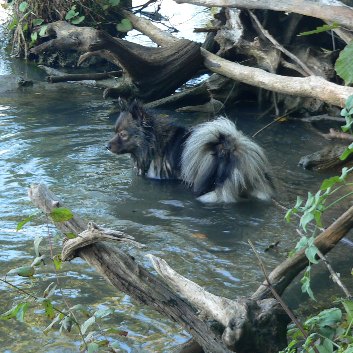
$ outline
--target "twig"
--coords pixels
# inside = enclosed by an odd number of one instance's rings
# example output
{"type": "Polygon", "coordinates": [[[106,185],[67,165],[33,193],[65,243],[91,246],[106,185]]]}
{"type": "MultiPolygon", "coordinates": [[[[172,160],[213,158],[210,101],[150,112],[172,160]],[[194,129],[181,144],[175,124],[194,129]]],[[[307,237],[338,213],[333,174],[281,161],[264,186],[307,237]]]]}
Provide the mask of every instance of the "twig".
{"type": "Polygon", "coordinates": [[[250,15],[253,19],[260,30],[267,39],[279,50],[290,58],[295,62],[305,71],[307,75],[311,76],[315,75],[308,66],[303,63],[297,56],[290,52],[277,42],[277,40],[269,34],[269,32],[263,27],[258,19],[252,11],[248,11],[250,15]]]}
{"type": "Polygon", "coordinates": [[[286,115],[291,113],[292,112],[294,111],[291,111],[289,112],[285,115],[284,115],[277,117],[272,121],[263,127],[251,136],[253,137],[253,138],[259,134],[261,132],[276,122],[280,121],[281,119],[285,118],[286,115]]]}
{"type": "MultiPolygon", "coordinates": [[[[248,242],[252,249],[259,262],[260,267],[262,271],[267,282],[267,284],[271,292],[275,298],[280,304],[285,311],[293,322],[296,325],[303,335],[305,339],[309,339],[307,333],[304,328],[291,310],[276,291],[273,287],[270,281],[262,260],[259,255],[254,246],[250,240],[248,240],[248,242]]],[[[315,353],[319,353],[319,352],[314,343],[315,342],[310,343],[315,353]]]]}
{"type": "MultiPolygon", "coordinates": [[[[317,248],[317,253],[318,257],[322,260],[330,273],[332,279],[334,283],[336,283],[343,291],[348,299],[352,299],[352,295],[347,288],[342,282],[338,275],[333,269],[326,256],[318,249],[317,248]]],[[[301,236],[306,236],[302,234],[299,229],[297,229],[297,233],[301,236]]]]}

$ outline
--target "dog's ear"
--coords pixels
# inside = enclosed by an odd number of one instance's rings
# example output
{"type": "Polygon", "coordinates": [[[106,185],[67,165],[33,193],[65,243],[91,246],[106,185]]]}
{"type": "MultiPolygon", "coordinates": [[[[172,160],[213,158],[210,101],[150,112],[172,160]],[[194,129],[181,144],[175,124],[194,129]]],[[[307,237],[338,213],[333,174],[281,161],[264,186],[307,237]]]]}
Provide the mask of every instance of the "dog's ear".
{"type": "Polygon", "coordinates": [[[138,120],[138,121],[144,125],[149,125],[148,123],[150,118],[148,114],[141,103],[138,100],[134,99],[132,103],[131,103],[129,107],[129,111],[134,119],[138,120]]]}
{"type": "Polygon", "coordinates": [[[118,108],[121,112],[126,111],[129,109],[129,105],[127,101],[124,99],[125,98],[119,97],[117,101],[117,106],[118,108]]]}

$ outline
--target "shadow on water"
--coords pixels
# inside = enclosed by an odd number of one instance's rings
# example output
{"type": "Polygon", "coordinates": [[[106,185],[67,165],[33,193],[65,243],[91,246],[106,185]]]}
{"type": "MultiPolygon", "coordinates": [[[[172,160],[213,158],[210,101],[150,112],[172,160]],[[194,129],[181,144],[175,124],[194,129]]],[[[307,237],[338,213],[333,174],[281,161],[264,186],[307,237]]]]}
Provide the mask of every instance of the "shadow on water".
{"type": "MultiPolygon", "coordinates": [[[[135,175],[129,157],[111,155],[104,147],[112,134],[113,121],[107,117],[111,103],[103,100],[101,90],[78,85],[62,84],[52,85],[45,83],[41,72],[13,60],[0,59],[3,64],[0,79],[0,234],[2,275],[12,268],[31,263],[34,256],[33,239],[39,235],[47,237],[49,232],[55,237],[56,230],[36,220],[19,232],[15,231],[17,223],[35,210],[28,200],[27,190],[31,183],[45,182],[72,209],[84,218],[106,226],[128,232],[147,245],[146,253],[128,249],[145,267],[152,268],[143,254],[152,253],[168,260],[169,264],[181,273],[214,293],[232,298],[251,293],[263,278],[247,242],[252,240],[270,270],[283,260],[296,241],[295,227],[285,224],[283,211],[269,203],[251,201],[232,205],[201,205],[186,187],[179,183],[148,180],[135,175]],[[21,74],[36,82],[32,88],[17,89],[16,80],[21,74]],[[281,241],[278,250],[265,252],[266,247],[277,241],[281,241]]],[[[112,306],[117,310],[111,325],[128,332],[127,338],[119,337],[122,352],[167,352],[173,345],[186,339],[186,335],[176,326],[146,307],[134,305],[127,296],[114,290],[81,260],[77,259],[65,265],[58,275],[64,293],[71,305],[80,303],[94,309],[112,306]]],[[[305,196],[308,190],[316,190],[323,176],[300,169],[297,164],[300,157],[317,149],[323,142],[302,126],[290,122],[271,126],[255,139],[266,149],[278,180],[278,198],[285,206],[292,206],[298,194],[305,196]]],[[[5,352],[77,352],[81,339],[74,334],[60,335],[54,331],[44,336],[39,329],[15,322],[1,322],[0,338],[5,352]]],[[[258,121],[253,111],[247,110],[229,112],[229,118],[237,120],[239,129],[251,135],[267,123],[266,119],[258,121]]],[[[55,277],[52,272],[41,268],[35,283],[39,295],[55,277]]],[[[16,293],[1,285],[0,305],[7,309],[17,297],[16,293]]],[[[350,256],[350,249],[340,245],[330,257],[340,265],[343,258],[350,256]]],[[[194,121],[209,117],[180,114],[179,119],[189,125],[194,121]]],[[[298,288],[294,286],[288,295],[293,305],[298,305],[298,288]]],[[[54,252],[59,253],[60,241],[53,239],[54,252]]],[[[347,277],[351,268],[341,267],[341,275],[347,277]]],[[[23,279],[12,277],[13,283],[23,283],[23,279]]],[[[61,294],[57,293],[53,301],[59,301],[61,294]]],[[[325,283],[326,292],[331,284],[325,283]]],[[[42,321],[42,327],[49,323],[42,321]]]]}

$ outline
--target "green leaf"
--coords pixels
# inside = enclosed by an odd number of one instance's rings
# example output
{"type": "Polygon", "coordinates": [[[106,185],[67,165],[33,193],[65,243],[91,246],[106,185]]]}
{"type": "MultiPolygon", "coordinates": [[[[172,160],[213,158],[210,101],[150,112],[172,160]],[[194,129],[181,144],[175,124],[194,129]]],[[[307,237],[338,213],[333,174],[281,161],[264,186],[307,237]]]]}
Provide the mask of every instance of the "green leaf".
{"type": "Polygon", "coordinates": [[[55,324],[56,323],[62,319],[62,315],[61,313],[57,315],[54,319],[43,331],[44,334],[48,333],[48,332],[55,324]]]}
{"type": "Polygon", "coordinates": [[[62,259],[60,254],[53,256],[53,262],[56,270],[60,270],[61,269],[63,264],[62,259]]]}
{"type": "Polygon", "coordinates": [[[8,28],[11,32],[12,31],[17,27],[18,23],[18,19],[16,17],[9,23],[8,28]]]}
{"type": "Polygon", "coordinates": [[[342,126],[341,127],[342,131],[345,132],[350,132],[350,131],[352,128],[353,122],[353,118],[349,115],[345,115],[346,124],[342,126]]]}
{"type": "Polygon", "coordinates": [[[352,61],[353,53],[353,41],[351,41],[340,53],[340,54],[335,64],[335,69],[338,75],[344,80],[346,85],[352,84],[353,80],[353,59],[352,61]]]}
{"type": "Polygon", "coordinates": [[[308,245],[308,238],[304,236],[302,236],[298,242],[295,247],[296,252],[297,252],[307,247],[308,245]]]}
{"type": "Polygon", "coordinates": [[[44,307],[45,313],[49,319],[54,319],[55,315],[54,307],[53,306],[52,302],[48,299],[44,299],[43,302],[42,301],[44,307]]]}
{"type": "Polygon", "coordinates": [[[339,177],[337,176],[335,176],[324,180],[321,185],[320,190],[324,191],[333,186],[341,181],[339,177]]]}
{"type": "Polygon", "coordinates": [[[39,18],[37,19],[33,19],[32,21],[32,25],[35,26],[40,26],[44,21],[43,19],[39,18]]]}
{"type": "Polygon", "coordinates": [[[64,222],[69,220],[73,218],[73,213],[68,209],[63,207],[60,207],[53,209],[50,215],[54,222],[64,222]]]}
{"type": "MultiPolygon", "coordinates": [[[[33,214],[29,216],[28,217],[21,221],[17,224],[16,231],[17,231],[21,230],[24,226],[24,225],[28,223],[34,218],[36,214],[33,214]]],[[[33,36],[33,33],[32,34],[33,36]]]]}
{"type": "Polygon", "coordinates": [[[43,294],[43,298],[48,298],[52,296],[55,292],[57,285],[55,282],[51,282],[48,286],[44,291],[43,294]]]}
{"type": "Polygon", "coordinates": [[[319,262],[316,258],[317,253],[318,251],[317,247],[313,244],[312,244],[306,248],[305,253],[306,256],[311,263],[315,264],[319,262]]]}
{"type": "Polygon", "coordinates": [[[39,36],[42,37],[46,36],[46,32],[48,25],[42,25],[39,32],[39,36]]]}
{"type": "Polygon", "coordinates": [[[24,302],[18,304],[6,312],[0,315],[0,320],[8,320],[14,318],[15,318],[23,323],[24,319],[25,314],[29,307],[29,303],[28,302],[24,302]]]}
{"type": "Polygon", "coordinates": [[[114,310],[112,309],[100,309],[102,310],[97,310],[94,314],[95,317],[98,318],[102,318],[110,315],[114,313],[114,310]]]}
{"type": "Polygon", "coordinates": [[[88,328],[93,324],[94,324],[96,319],[95,316],[93,316],[91,317],[84,322],[81,326],[81,330],[82,334],[85,334],[88,328]]]}
{"type": "Polygon", "coordinates": [[[352,321],[353,319],[353,301],[351,300],[343,300],[342,303],[346,312],[348,317],[348,321],[352,321]]]}
{"type": "Polygon", "coordinates": [[[19,11],[21,12],[25,12],[28,7],[28,3],[24,1],[25,2],[21,2],[19,6],[19,11]]]}
{"type": "Polygon", "coordinates": [[[67,13],[65,17],[65,20],[70,20],[80,14],[78,13],[80,12],[76,12],[76,5],[74,5],[67,13]]]}
{"type": "Polygon", "coordinates": [[[340,26],[336,23],[331,24],[333,25],[325,25],[317,27],[315,30],[308,31],[299,33],[298,36],[305,36],[309,35],[316,34],[328,31],[339,27],[340,26]]]}
{"type": "Polygon", "coordinates": [[[285,219],[289,224],[291,220],[291,218],[290,218],[293,213],[294,213],[293,210],[294,209],[290,209],[286,212],[285,219]]]}
{"type": "Polygon", "coordinates": [[[73,233],[66,233],[65,236],[69,239],[73,239],[77,237],[77,234],[73,233]]]}
{"type": "Polygon", "coordinates": [[[319,353],[331,353],[335,350],[333,350],[333,345],[332,341],[326,338],[325,338],[322,344],[318,345],[317,346],[319,353]]]}
{"type": "Polygon", "coordinates": [[[40,255],[39,246],[41,242],[43,239],[43,237],[39,236],[37,236],[34,241],[34,248],[36,256],[39,257],[40,255]]]}
{"type": "Polygon", "coordinates": [[[32,32],[31,35],[31,40],[33,43],[37,41],[38,37],[38,32],[32,32]]]}
{"type": "Polygon", "coordinates": [[[75,25],[76,25],[82,22],[83,20],[84,22],[85,16],[81,16],[76,18],[75,18],[71,20],[71,23],[75,25]]]}
{"type": "Polygon", "coordinates": [[[81,312],[85,315],[87,316],[85,317],[90,317],[91,315],[91,314],[86,308],[86,307],[81,304],[77,304],[70,308],[70,310],[74,311],[81,312]]]}
{"type": "Polygon", "coordinates": [[[90,353],[94,353],[99,351],[99,345],[97,343],[93,342],[92,342],[88,344],[87,347],[87,352],[90,353]]]}
{"type": "Polygon", "coordinates": [[[41,255],[41,256],[35,258],[32,263],[31,266],[31,267],[38,266],[43,263],[44,264],[45,255],[41,255]]]}
{"type": "Polygon", "coordinates": [[[121,22],[116,25],[117,30],[120,32],[127,32],[133,29],[132,23],[127,19],[123,19],[121,22]]]}
{"type": "Polygon", "coordinates": [[[31,277],[35,274],[35,270],[34,267],[30,266],[22,266],[24,267],[19,267],[11,270],[7,273],[10,274],[16,274],[23,277],[31,277]]]}
{"type": "Polygon", "coordinates": [[[353,143],[351,143],[345,150],[340,157],[339,157],[342,161],[347,159],[353,152],[353,143]]]}
{"type": "Polygon", "coordinates": [[[349,111],[351,111],[351,110],[353,107],[353,95],[350,95],[346,100],[345,104],[345,108],[349,111]]]}
{"type": "Polygon", "coordinates": [[[118,6],[120,4],[120,0],[109,0],[109,4],[112,6],[118,6]]]}
{"type": "Polygon", "coordinates": [[[300,221],[300,225],[306,233],[306,227],[314,218],[314,214],[310,212],[307,212],[301,217],[300,221]]]}
{"type": "Polygon", "coordinates": [[[67,332],[71,332],[72,326],[74,322],[72,318],[69,316],[65,316],[61,322],[61,326],[60,331],[64,330],[63,329],[67,331],[67,332]]]}
{"type": "Polygon", "coordinates": [[[300,281],[302,285],[301,289],[303,293],[307,293],[311,299],[316,300],[310,286],[311,283],[310,278],[310,267],[308,267],[304,274],[304,275],[300,281]]]}

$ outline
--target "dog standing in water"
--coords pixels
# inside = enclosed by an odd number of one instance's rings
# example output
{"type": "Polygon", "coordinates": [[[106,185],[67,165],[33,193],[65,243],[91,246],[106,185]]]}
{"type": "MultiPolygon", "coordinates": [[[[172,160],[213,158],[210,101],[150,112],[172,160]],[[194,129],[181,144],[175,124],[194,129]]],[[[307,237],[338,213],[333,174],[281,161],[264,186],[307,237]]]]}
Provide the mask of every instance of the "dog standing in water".
{"type": "Polygon", "coordinates": [[[201,202],[210,203],[228,203],[254,197],[263,200],[270,200],[274,193],[274,186],[269,163],[261,147],[238,130],[233,122],[223,117],[196,126],[190,130],[172,123],[166,118],[155,117],[148,114],[139,102],[134,101],[129,105],[124,103],[115,125],[115,136],[108,142],[107,149],[116,154],[130,154],[134,161],[139,175],[157,179],[176,179],[184,181],[195,193],[201,202]]]}

